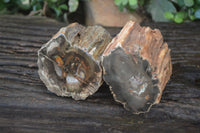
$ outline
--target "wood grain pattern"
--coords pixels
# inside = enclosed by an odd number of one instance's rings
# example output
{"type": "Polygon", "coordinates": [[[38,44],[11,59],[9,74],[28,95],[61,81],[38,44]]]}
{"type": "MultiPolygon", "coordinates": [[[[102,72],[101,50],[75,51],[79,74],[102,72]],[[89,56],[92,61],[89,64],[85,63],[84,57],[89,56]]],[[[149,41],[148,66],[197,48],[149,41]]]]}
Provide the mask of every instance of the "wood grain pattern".
{"type": "Polygon", "coordinates": [[[84,100],[90,95],[94,94],[99,88],[103,84],[102,75],[102,70],[100,62],[100,58],[107,45],[108,45],[111,39],[111,35],[101,26],[91,26],[85,27],[77,23],[74,23],[62,28],[45,44],[41,48],[38,52],[38,71],[40,78],[49,90],[59,96],[64,96],[71,97],[76,100],[84,100]]]}
{"type": "Polygon", "coordinates": [[[166,42],[163,42],[163,37],[159,30],[160,29],[152,29],[149,27],[142,27],[135,22],[129,20],[117,36],[113,38],[109,44],[104,52],[103,57],[102,64],[104,71],[104,80],[109,86],[115,100],[120,103],[128,110],[136,114],[148,112],[152,105],[159,103],[164,89],[172,73],[172,65],[171,61],[170,50],[166,42]]]}
{"type": "MultiPolygon", "coordinates": [[[[165,89],[160,103],[154,106],[148,114],[134,115],[124,110],[122,106],[114,101],[107,85],[103,85],[93,96],[88,97],[86,101],[76,101],[69,98],[58,97],[47,90],[45,86],[39,78],[37,71],[37,51],[43,43],[47,42],[57,30],[66,25],[46,18],[36,17],[4,16],[0,16],[0,104],[0,131],[3,132],[87,132],[173,132],[199,132],[200,130],[200,72],[200,49],[199,45],[200,37],[200,23],[179,24],[159,23],[144,23],[144,25],[160,29],[171,50],[171,55],[173,67],[173,72],[172,77],[165,89]]],[[[120,28],[106,28],[114,36],[119,32],[120,28]]]]}

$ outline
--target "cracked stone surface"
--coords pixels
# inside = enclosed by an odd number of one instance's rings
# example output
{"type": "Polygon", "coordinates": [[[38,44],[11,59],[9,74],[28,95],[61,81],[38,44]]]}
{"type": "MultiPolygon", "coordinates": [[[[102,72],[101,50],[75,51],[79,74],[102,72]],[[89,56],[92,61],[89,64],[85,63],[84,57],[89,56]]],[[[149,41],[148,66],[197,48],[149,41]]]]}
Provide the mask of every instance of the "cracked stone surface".
{"type": "Polygon", "coordinates": [[[153,30],[148,27],[142,27],[133,21],[129,21],[123,28],[119,34],[113,39],[104,52],[102,62],[104,75],[103,77],[106,83],[110,86],[114,99],[118,102],[122,103],[126,109],[131,111],[137,114],[146,112],[150,109],[153,104],[159,103],[164,89],[166,84],[170,78],[172,71],[172,67],[170,53],[167,43],[163,42],[163,37],[158,29],[153,30]]]}
{"type": "Polygon", "coordinates": [[[41,79],[49,90],[59,96],[66,96],[70,97],[70,96],[76,100],[82,100],[86,99],[90,95],[96,92],[102,83],[102,69],[100,65],[100,59],[106,47],[109,43],[111,39],[110,35],[105,29],[100,26],[93,26],[85,27],[77,23],[73,23],[66,27],[60,29],[60,31],[55,35],[53,37],[50,41],[43,45],[41,49],[38,52],[38,65],[39,69],[38,72],[41,79]]]}

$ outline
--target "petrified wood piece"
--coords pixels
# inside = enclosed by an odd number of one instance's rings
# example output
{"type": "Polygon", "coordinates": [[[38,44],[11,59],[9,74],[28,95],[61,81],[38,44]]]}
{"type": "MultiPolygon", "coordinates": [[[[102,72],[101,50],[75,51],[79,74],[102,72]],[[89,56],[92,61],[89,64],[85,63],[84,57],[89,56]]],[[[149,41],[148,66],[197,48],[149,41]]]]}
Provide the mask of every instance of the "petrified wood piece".
{"type": "MultiPolygon", "coordinates": [[[[149,113],[137,116],[125,111],[118,104],[114,103],[110,94],[106,86],[103,86],[100,91],[94,94],[93,97],[84,102],[74,101],[70,98],[62,98],[51,95],[45,89],[37,73],[38,69],[36,64],[38,56],[36,51],[41,47],[41,43],[47,42],[52,35],[61,27],[65,26],[65,23],[59,23],[49,18],[36,16],[31,17],[27,16],[0,15],[0,45],[1,49],[0,56],[0,133],[9,132],[46,132],[50,133],[57,132],[125,132],[142,132],[146,133],[163,132],[170,132],[183,133],[181,132],[195,133],[200,131],[200,66],[200,54],[199,39],[200,23],[195,22],[179,24],[169,23],[161,23],[147,22],[142,24],[153,27],[157,27],[162,31],[163,35],[172,51],[171,55],[173,66],[173,74],[162,95],[161,103],[152,107],[149,113]]],[[[106,28],[113,35],[119,32],[119,28],[106,28]]]]}
{"type": "Polygon", "coordinates": [[[102,70],[100,66],[100,58],[106,47],[109,43],[111,39],[110,35],[105,29],[100,26],[91,26],[86,28],[78,23],[74,23],[66,27],[61,28],[59,32],[47,43],[43,45],[41,49],[38,52],[38,65],[39,69],[38,72],[41,79],[45,84],[50,91],[60,96],[71,96],[76,100],[83,100],[97,91],[97,90],[102,83],[102,70]]]}
{"type": "Polygon", "coordinates": [[[167,43],[163,42],[163,38],[159,30],[153,30],[148,27],[140,27],[137,23],[130,21],[124,27],[121,31],[112,41],[108,46],[104,52],[102,61],[104,74],[103,78],[110,87],[115,100],[118,102],[122,103],[127,110],[130,110],[134,113],[140,113],[148,111],[153,104],[159,103],[163,91],[168,80],[169,80],[172,73],[172,67],[170,53],[167,43]]]}

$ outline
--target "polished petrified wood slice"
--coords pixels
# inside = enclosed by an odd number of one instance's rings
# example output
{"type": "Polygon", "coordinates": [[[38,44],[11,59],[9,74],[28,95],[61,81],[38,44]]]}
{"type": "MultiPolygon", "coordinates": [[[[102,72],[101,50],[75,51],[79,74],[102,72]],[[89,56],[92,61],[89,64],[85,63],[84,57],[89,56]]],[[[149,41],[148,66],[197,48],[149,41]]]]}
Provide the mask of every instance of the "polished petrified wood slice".
{"type": "Polygon", "coordinates": [[[162,93],[168,80],[169,80],[172,73],[172,67],[170,53],[167,43],[163,42],[163,38],[159,30],[153,30],[148,27],[140,27],[137,23],[130,21],[124,27],[121,31],[112,41],[108,46],[104,52],[103,57],[102,65],[103,65],[104,76],[103,77],[107,84],[109,85],[113,95],[116,101],[122,103],[126,109],[131,111],[134,113],[140,113],[148,111],[152,105],[159,102],[161,98],[162,93]]]}
{"type": "Polygon", "coordinates": [[[41,49],[38,52],[38,65],[39,69],[38,72],[41,79],[45,84],[50,91],[60,96],[71,96],[76,100],[82,100],[86,98],[96,92],[99,87],[102,83],[102,70],[100,66],[100,58],[111,39],[110,35],[105,29],[100,26],[93,26],[85,27],[76,23],[74,23],[66,27],[61,28],[59,32],[47,43],[43,45],[41,49]]]}

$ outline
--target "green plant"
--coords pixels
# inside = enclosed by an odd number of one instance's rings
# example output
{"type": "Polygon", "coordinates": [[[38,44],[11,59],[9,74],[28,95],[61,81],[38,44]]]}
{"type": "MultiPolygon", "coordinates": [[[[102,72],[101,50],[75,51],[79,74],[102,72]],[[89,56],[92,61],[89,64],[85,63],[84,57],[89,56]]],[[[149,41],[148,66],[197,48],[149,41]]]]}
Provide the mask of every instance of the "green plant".
{"type": "Polygon", "coordinates": [[[137,5],[138,1],[136,0],[114,0],[115,3],[118,7],[121,12],[125,7],[129,9],[131,11],[133,11],[137,9],[138,7],[138,3],[137,5]]]}
{"type": "Polygon", "coordinates": [[[164,14],[166,18],[173,21],[177,23],[181,23],[185,21],[191,20],[191,21],[195,20],[200,19],[200,0],[172,0],[172,4],[173,3],[177,10],[177,12],[165,12],[165,14],[164,14]]]}
{"type": "Polygon", "coordinates": [[[25,0],[0,0],[0,14],[12,14],[17,13],[24,12],[24,14],[28,14],[26,13],[30,11],[30,5],[26,3],[25,4],[25,0]]]}
{"type": "Polygon", "coordinates": [[[114,3],[118,6],[121,11],[125,8],[129,10],[130,11],[134,11],[140,8],[144,9],[147,13],[151,14],[153,20],[159,22],[166,22],[173,21],[177,23],[181,23],[185,21],[191,20],[191,21],[195,20],[200,19],[200,0],[114,0],[114,3]]]}
{"type": "Polygon", "coordinates": [[[77,10],[79,3],[79,1],[77,0],[0,0],[0,13],[3,14],[10,14],[19,13],[33,15],[42,15],[55,18],[59,20],[66,20],[67,18],[67,14],[74,12],[77,10]]]}

